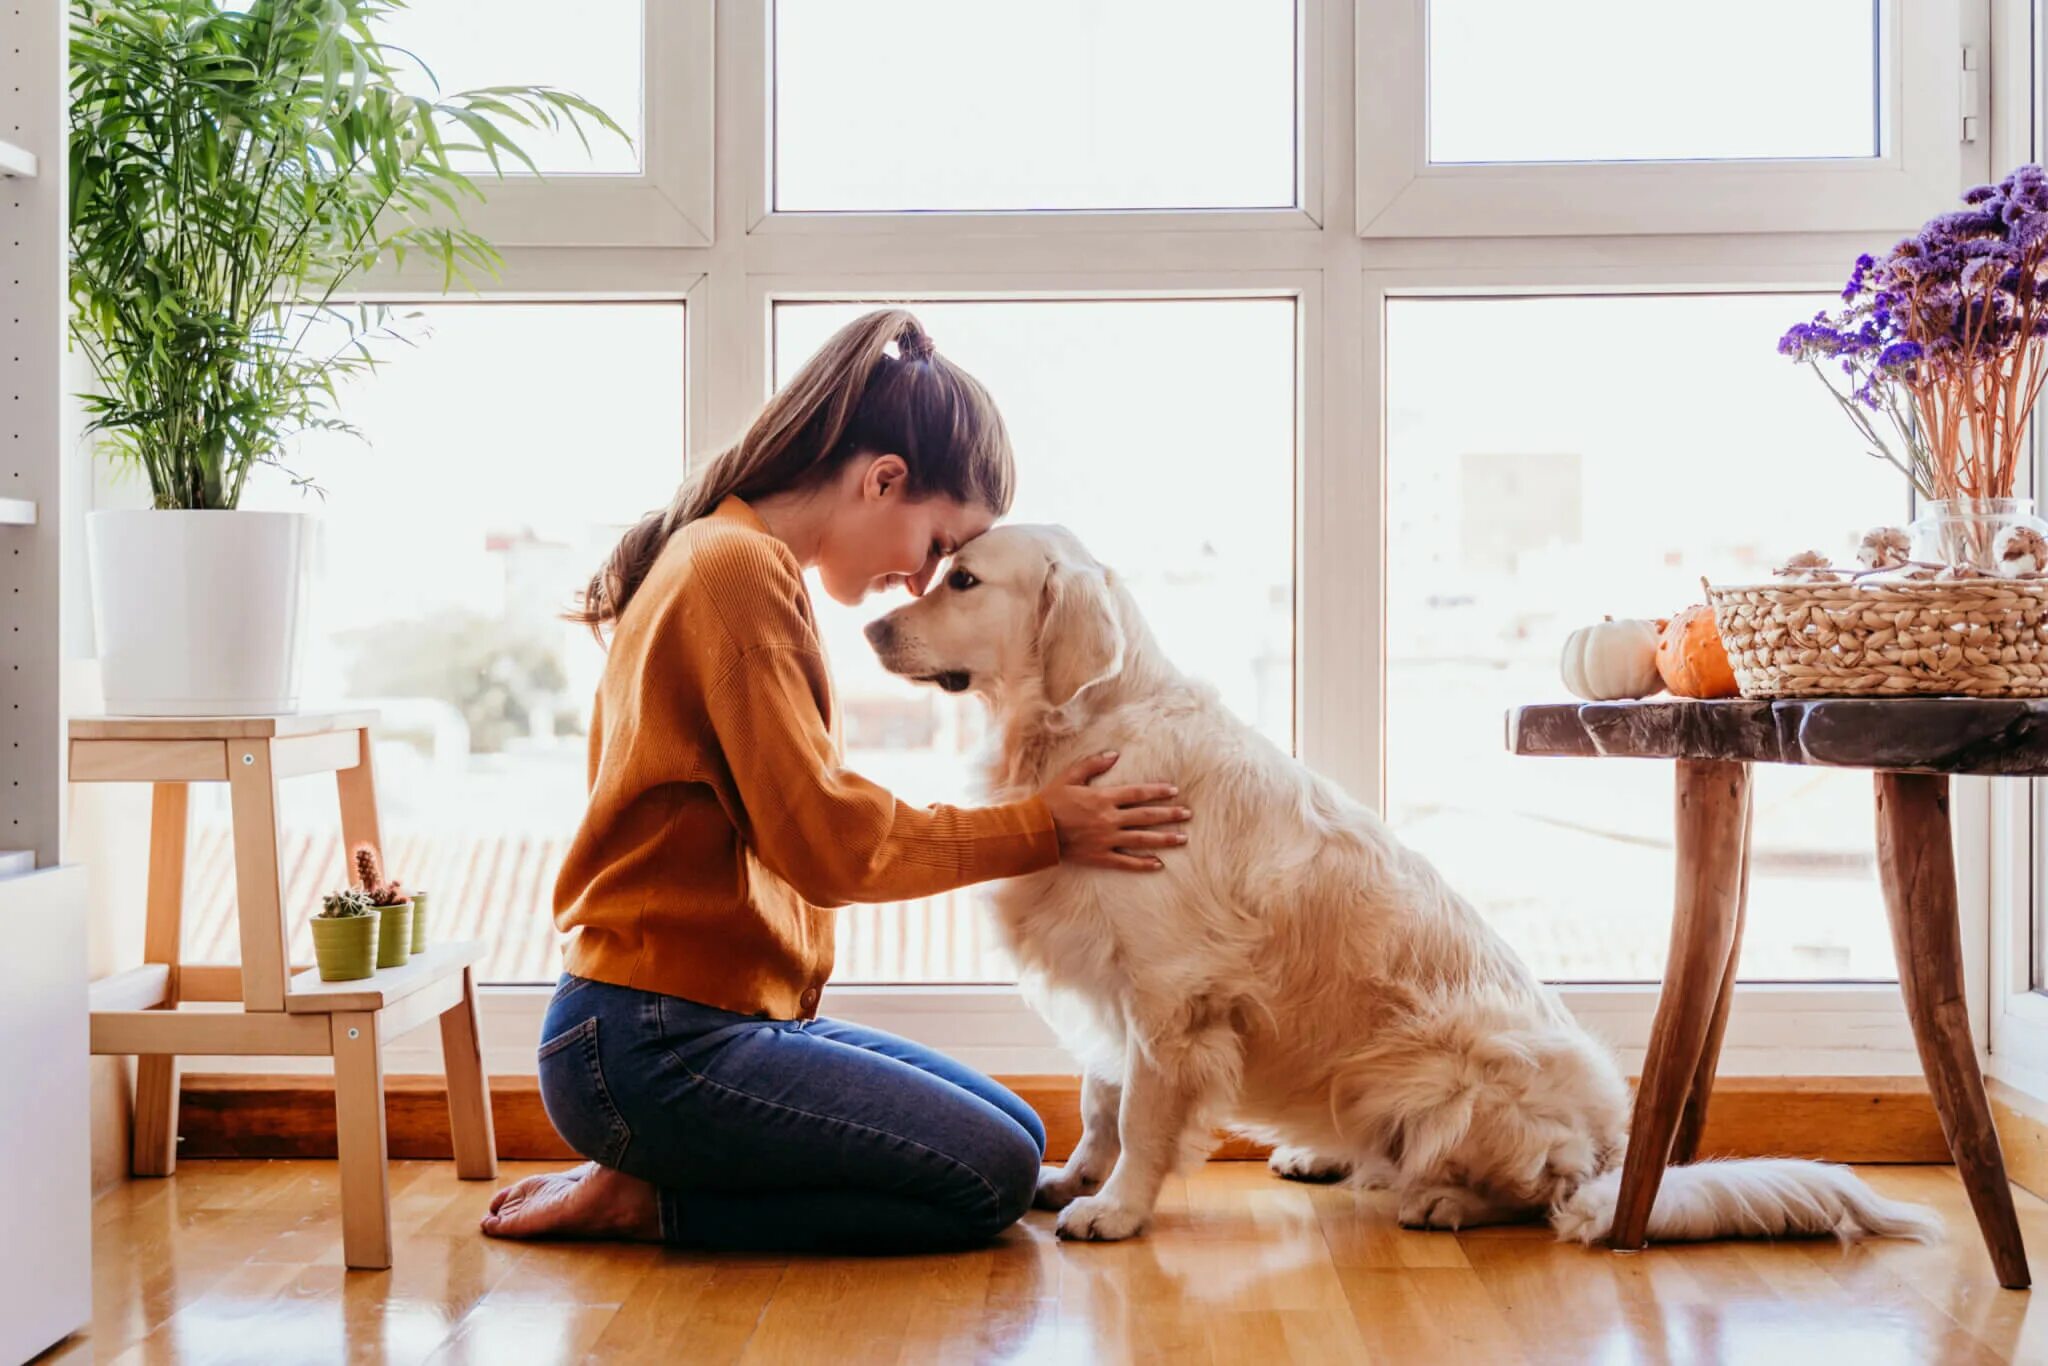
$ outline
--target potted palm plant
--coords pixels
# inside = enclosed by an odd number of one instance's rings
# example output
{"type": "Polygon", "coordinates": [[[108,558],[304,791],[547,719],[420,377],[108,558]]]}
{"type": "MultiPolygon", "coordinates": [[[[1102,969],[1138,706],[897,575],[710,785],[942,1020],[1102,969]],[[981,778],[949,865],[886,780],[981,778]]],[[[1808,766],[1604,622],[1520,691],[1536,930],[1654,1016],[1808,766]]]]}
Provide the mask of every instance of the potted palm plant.
{"type": "Polygon", "coordinates": [[[239,510],[252,471],[286,465],[289,442],[310,429],[349,430],[336,405],[337,381],[374,363],[371,343],[388,328],[382,310],[339,303],[337,293],[375,267],[421,254],[438,266],[444,290],[499,262],[488,242],[464,226],[464,209],[483,196],[456,163],[468,151],[533,165],[512,136],[521,127],[597,127],[625,136],[605,113],[573,93],[521,85],[422,98],[400,90],[400,63],[416,60],[380,42],[379,23],[404,0],[72,0],[70,160],[72,334],[96,381],[85,401],[100,450],[147,479],[149,509],[94,512],[88,520],[89,558],[107,706],[120,714],[187,715],[286,712],[296,709],[300,622],[310,538],[308,513],[239,510]]]}

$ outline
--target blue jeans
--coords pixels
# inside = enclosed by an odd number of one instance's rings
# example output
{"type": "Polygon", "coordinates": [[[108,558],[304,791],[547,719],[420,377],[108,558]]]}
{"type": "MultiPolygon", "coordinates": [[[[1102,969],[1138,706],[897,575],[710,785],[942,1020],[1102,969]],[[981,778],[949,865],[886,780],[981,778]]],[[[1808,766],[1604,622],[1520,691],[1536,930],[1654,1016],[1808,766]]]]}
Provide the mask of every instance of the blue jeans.
{"type": "Polygon", "coordinates": [[[988,1078],[921,1046],[872,1029],[826,1019],[783,1021],[739,1015],[680,998],[563,975],[546,1016],[539,1055],[539,1086],[548,1115],[560,1135],[584,1157],[650,1182],[658,1190],[663,1241],[699,1249],[885,1252],[947,1250],[987,1241],[1019,1218],[1031,1203],[1046,1140],[1039,1118],[1020,1099],[988,1078]]]}

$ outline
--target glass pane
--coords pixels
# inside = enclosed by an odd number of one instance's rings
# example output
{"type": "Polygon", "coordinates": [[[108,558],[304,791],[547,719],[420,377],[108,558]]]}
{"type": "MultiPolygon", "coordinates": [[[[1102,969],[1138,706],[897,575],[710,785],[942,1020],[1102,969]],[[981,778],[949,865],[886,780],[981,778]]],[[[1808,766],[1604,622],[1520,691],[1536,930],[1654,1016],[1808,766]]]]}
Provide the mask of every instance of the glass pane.
{"type": "Polygon", "coordinates": [[[1430,0],[1428,46],[1428,155],[1433,163],[1457,163],[1875,157],[1880,146],[1877,0],[1721,0],[1714,4],[1646,3],[1642,0],[1430,0]]]}
{"type": "MultiPolygon", "coordinates": [[[[442,94],[500,85],[546,85],[572,92],[599,106],[632,137],[631,145],[612,132],[587,128],[588,150],[574,129],[510,128],[509,132],[544,174],[596,173],[631,174],[641,170],[643,29],[641,0],[580,0],[571,8],[553,0],[494,0],[486,7],[469,0],[410,0],[405,8],[392,10],[379,25],[384,41],[414,53],[424,67],[412,93],[431,96],[437,83],[442,94]]],[[[490,160],[480,153],[464,153],[457,165],[470,174],[490,174],[490,160]]]]}
{"type": "MultiPolygon", "coordinates": [[[[1657,980],[1663,968],[1673,889],[1671,765],[1665,762],[1516,758],[1502,748],[1502,714],[1515,704],[1566,699],[1558,663],[1566,633],[1603,617],[1665,617],[1703,599],[1699,580],[1757,581],[1791,553],[1815,547],[1847,562],[1863,529],[1907,519],[1905,481],[1888,465],[1863,455],[1850,426],[1808,373],[1774,352],[1783,328],[1832,302],[1822,295],[1397,300],[1388,305],[1387,817],[1403,839],[1432,859],[1544,977],[1559,980],[1657,980]]],[[[1890,978],[1896,974],[1874,867],[1872,793],[1866,773],[1761,765],[1756,771],[1752,880],[1742,970],[1749,979],[1890,978]]]]}
{"type": "MultiPolygon", "coordinates": [[[[1231,708],[1285,747],[1292,745],[1295,324],[1291,300],[1224,300],[918,303],[913,306],[942,351],[983,381],[1000,405],[1018,453],[1019,489],[1011,520],[1065,523],[1131,588],[1164,650],[1184,671],[1213,683],[1231,708]]],[[[813,592],[839,691],[847,764],[912,802],[973,800],[985,730],[983,705],[899,680],[882,670],[859,630],[866,621],[906,600],[900,595],[848,610],[813,592]]],[[[839,981],[988,981],[1014,978],[971,891],[924,902],[847,909],[840,917],[839,981]]],[[[865,305],[781,304],[774,310],[777,384],[865,305]]]]}
{"type": "Polygon", "coordinates": [[[1293,0],[976,0],[777,0],[775,11],[775,207],[783,211],[1040,210],[1279,207],[1295,204],[1295,33],[1293,0]]]}
{"type": "MultiPolygon", "coordinates": [[[[317,510],[322,524],[305,686],[308,708],[349,702],[381,712],[375,758],[382,830],[393,875],[429,891],[433,934],[487,941],[482,980],[552,981],[561,968],[551,910],[554,875],[585,808],[587,718],[604,657],[588,633],[557,616],[630,523],[671,495],[684,470],[684,308],[675,304],[541,305],[431,304],[404,323],[414,344],[380,346],[385,364],[341,391],[341,411],[369,440],[322,434],[304,441],[293,462],[325,487],[325,500],[304,499],[277,476],[252,484],[245,507],[317,510]]],[[[282,783],[283,874],[294,961],[311,962],[307,917],[344,871],[332,778],[306,777],[282,783]]],[[[204,962],[237,958],[226,788],[197,785],[186,906],[188,955],[204,962]]]]}

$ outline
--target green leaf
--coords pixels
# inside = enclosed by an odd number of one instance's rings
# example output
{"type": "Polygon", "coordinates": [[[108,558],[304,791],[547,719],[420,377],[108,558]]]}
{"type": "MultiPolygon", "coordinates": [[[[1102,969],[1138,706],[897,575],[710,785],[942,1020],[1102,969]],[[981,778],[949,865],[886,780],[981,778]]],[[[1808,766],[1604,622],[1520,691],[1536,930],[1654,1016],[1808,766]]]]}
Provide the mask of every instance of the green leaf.
{"type": "Polygon", "coordinates": [[[333,296],[378,262],[424,252],[440,264],[445,291],[501,264],[491,245],[464,225],[464,208],[487,197],[453,158],[474,148],[502,175],[507,158],[537,172],[517,133],[534,128],[623,130],[588,100],[546,87],[496,86],[436,103],[397,88],[414,66],[435,78],[419,55],[381,43],[381,22],[398,0],[251,0],[232,10],[213,0],[70,0],[69,190],[71,333],[100,387],[84,399],[90,430],[106,457],[145,476],[157,506],[232,507],[254,466],[281,466],[286,443],[305,430],[348,431],[337,381],[375,365],[379,346],[406,341],[383,310],[331,307],[333,296]]]}

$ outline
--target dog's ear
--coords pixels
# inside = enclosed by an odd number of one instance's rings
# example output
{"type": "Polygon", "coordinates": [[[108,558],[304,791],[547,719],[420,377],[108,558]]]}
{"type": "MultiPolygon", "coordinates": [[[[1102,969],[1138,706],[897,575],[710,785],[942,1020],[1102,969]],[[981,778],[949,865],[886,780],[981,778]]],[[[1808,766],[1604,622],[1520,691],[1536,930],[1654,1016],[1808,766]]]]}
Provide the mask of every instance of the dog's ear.
{"type": "Polygon", "coordinates": [[[1116,674],[1122,669],[1125,641],[1104,568],[1061,559],[1051,565],[1042,590],[1039,642],[1043,687],[1048,701],[1055,707],[1063,706],[1086,688],[1116,674]]]}

